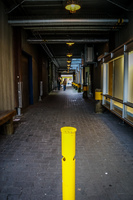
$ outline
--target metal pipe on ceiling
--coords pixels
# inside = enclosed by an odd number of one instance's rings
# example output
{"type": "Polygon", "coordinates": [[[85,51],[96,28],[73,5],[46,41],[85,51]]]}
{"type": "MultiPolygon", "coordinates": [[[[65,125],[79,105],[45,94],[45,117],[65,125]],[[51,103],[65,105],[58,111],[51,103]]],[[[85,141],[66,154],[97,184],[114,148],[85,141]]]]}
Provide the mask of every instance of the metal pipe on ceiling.
{"type": "MultiPolygon", "coordinates": [[[[37,2],[37,0],[23,0],[18,4],[16,5],[6,12],[6,14],[8,14],[15,10],[17,8],[25,2],[37,2]]],[[[41,2],[42,1],[43,2],[48,0],[46,0],[38,0],[41,2]]],[[[59,1],[57,0],[49,0],[50,1],[59,1]]],[[[33,6],[32,4],[31,6],[33,6]]],[[[22,7],[24,7],[23,5],[22,7]]],[[[55,4],[54,3],[54,5],[55,5],[55,4]]],[[[26,5],[25,4],[25,6],[26,6],[26,5]]],[[[41,6],[42,6],[42,5],[41,4],[41,6]]],[[[49,6],[49,5],[48,4],[48,6],[49,6]]]]}
{"type": "Polygon", "coordinates": [[[36,44],[41,43],[50,43],[48,44],[52,43],[50,44],[57,43],[61,43],[72,42],[70,41],[77,43],[104,43],[109,42],[109,39],[45,39],[47,40],[41,39],[27,39],[27,42],[36,44]]]}
{"type": "MultiPolygon", "coordinates": [[[[119,23],[120,19],[39,19],[41,20],[37,19],[31,19],[29,20],[8,20],[8,23],[12,25],[13,26],[31,26],[35,25],[33,26],[46,25],[59,25],[57,24],[64,25],[84,25],[95,24],[93,25],[100,24],[107,24],[105,25],[110,24],[114,24],[119,23]]],[[[122,19],[123,23],[128,23],[129,20],[127,19],[122,19]]]]}
{"type": "Polygon", "coordinates": [[[39,4],[31,5],[32,4],[28,5],[23,5],[20,7],[25,8],[29,8],[34,7],[32,8],[37,7],[42,7],[40,8],[45,7],[61,7],[62,5],[62,3],[58,4],[60,3],[56,4],[48,4],[40,5],[42,4],[38,5],[39,4]]]}
{"type": "Polygon", "coordinates": [[[73,31],[71,32],[76,31],[101,31],[99,30],[104,31],[108,31],[112,30],[114,25],[110,26],[105,26],[107,27],[103,26],[105,27],[101,26],[95,26],[97,27],[93,26],[94,27],[90,26],[92,27],[88,26],[80,26],[82,27],[78,26],[74,27],[76,26],[68,26],[52,27],[26,27],[23,29],[37,31],[41,31],[45,32],[52,31],[56,32],[57,31],[65,32],[68,31],[73,31]]]}
{"type": "MultiPolygon", "coordinates": [[[[82,37],[84,35],[88,35],[86,36],[91,35],[92,37],[92,33],[94,37],[96,34],[96,38],[99,34],[101,38],[101,35],[105,36],[106,33],[106,37],[109,33],[109,30],[108,32],[100,31],[100,30],[96,32],[97,31],[93,32],[88,30],[86,31],[81,31],[83,32],[79,31],[77,32],[75,31],[70,33],[69,31],[63,32],[59,31],[61,32],[58,32],[58,36],[63,36],[64,34],[66,38],[66,34],[67,35],[71,34],[71,37],[73,34],[73,36],[77,35],[76,36],[80,35],[80,38],[82,33],[82,37]]],[[[51,36],[55,37],[55,32],[49,31],[47,32],[39,32],[41,35],[41,36],[46,38],[46,37],[50,38],[48,37],[51,36]]],[[[34,35],[38,35],[38,32],[35,32],[33,30],[34,34],[34,35]]],[[[114,31],[117,29],[113,30],[114,31]]]]}
{"type": "MultiPolygon", "coordinates": [[[[74,26],[70,25],[72,26],[68,25],[70,26],[54,26],[56,27],[48,26],[38,26],[40,27],[36,26],[24,27],[24,29],[35,30],[41,30],[39,31],[43,30],[42,31],[54,29],[54,30],[57,29],[57,30],[62,29],[60,30],[64,29],[68,29],[67,30],[71,29],[75,29],[79,28],[82,29],[86,29],[84,28],[88,29],[88,26],[80,26],[78,25],[74,26]]],[[[101,25],[97,25],[93,26],[95,25],[90,25],[89,28],[91,29],[95,29],[93,28],[98,29],[100,29],[98,28],[103,29],[112,28],[112,24],[107,26],[106,25],[100,26],[101,25]]]]}

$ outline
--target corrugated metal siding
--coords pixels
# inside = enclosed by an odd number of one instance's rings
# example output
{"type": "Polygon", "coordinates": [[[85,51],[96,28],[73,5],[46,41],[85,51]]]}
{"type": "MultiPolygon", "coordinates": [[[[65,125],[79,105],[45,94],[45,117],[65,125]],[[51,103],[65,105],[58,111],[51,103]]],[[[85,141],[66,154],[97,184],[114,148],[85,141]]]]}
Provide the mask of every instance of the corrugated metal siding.
{"type": "Polygon", "coordinates": [[[5,11],[2,3],[0,1],[0,110],[3,110],[14,109],[14,84],[13,61],[13,54],[12,33],[12,28],[8,25],[7,18],[5,14],[5,11]]]}

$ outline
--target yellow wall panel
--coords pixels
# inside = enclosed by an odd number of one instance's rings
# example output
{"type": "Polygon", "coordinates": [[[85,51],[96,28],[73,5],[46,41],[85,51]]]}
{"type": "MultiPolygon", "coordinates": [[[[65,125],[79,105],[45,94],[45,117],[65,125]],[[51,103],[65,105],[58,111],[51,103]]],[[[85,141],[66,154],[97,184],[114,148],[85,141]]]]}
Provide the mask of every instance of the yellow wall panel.
{"type": "Polygon", "coordinates": [[[3,6],[2,2],[0,2],[0,42],[0,50],[1,48],[0,55],[0,110],[5,110],[14,109],[14,80],[13,61],[13,52],[12,35],[12,29],[8,24],[8,20],[6,15],[5,14],[5,10],[3,6]]]}

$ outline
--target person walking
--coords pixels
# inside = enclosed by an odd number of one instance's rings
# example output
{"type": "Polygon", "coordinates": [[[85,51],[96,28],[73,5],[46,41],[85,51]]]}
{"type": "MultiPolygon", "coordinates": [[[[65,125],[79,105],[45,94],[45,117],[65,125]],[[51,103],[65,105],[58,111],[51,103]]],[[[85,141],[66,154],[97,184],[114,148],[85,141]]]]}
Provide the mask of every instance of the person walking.
{"type": "Polygon", "coordinates": [[[61,80],[60,77],[58,77],[57,82],[57,86],[59,91],[60,89],[60,84],[61,80]]]}
{"type": "Polygon", "coordinates": [[[66,89],[66,79],[64,79],[63,84],[63,88],[65,92],[66,89]]]}

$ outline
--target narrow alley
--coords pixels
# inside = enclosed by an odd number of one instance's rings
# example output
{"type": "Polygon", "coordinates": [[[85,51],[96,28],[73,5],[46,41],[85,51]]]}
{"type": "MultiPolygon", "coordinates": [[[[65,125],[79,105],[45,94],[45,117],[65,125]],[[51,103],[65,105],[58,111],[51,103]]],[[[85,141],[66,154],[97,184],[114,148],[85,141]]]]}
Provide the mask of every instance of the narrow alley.
{"type": "Polygon", "coordinates": [[[88,99],[83,99],[82,94],[77,92],[72,87],[67,87],[66,91],[60,90],[61,91],[55,90],[47,97],[42,101],[35,104],[27,108],[19,121],[14,121],[15,131],[13,135],[0,135],[0,200],[62,200],[62,187],[61,146],[61,127],[68,126],[74,127],[77,129],[76,138],[76,200],[133,200],[133,194],[133,128],[127,124],[122,123],[122,120],[106,110],[103,114],[95,114],[94,109],[95,105],[94,100],[88,99]]]}

